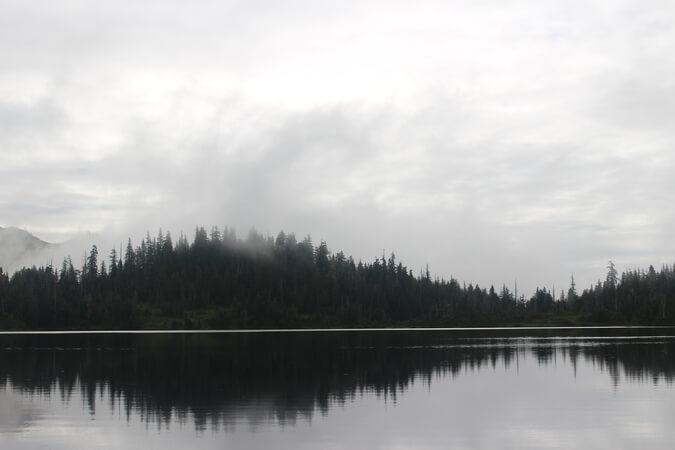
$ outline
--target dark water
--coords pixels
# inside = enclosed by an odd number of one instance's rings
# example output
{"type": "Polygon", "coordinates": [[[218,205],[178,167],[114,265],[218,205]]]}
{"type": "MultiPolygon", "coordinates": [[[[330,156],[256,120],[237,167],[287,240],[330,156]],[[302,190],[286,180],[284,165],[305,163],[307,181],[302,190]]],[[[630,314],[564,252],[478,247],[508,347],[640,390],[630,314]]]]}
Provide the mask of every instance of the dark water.
{"type": "Polygon", "coordinates": [[[4,450],[41,448],[60,449],[121,448],[153,449],[216,448],[288,449],[347,448],[370,449],[495,449],[500,448],[675,449],[675,331],[671,329],[635,329],[575,330],[527,330],[318,332],[298,333],[0,335],[0,448],[4,450]]]}

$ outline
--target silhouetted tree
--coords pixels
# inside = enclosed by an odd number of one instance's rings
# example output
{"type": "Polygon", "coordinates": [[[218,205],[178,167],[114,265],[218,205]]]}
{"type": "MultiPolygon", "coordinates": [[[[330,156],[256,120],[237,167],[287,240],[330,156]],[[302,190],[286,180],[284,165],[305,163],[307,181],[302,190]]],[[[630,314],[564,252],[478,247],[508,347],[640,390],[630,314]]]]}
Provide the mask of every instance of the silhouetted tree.
{"type": "Polygon", "coordinates": [[[456,279],[432,278],[427,265],[417,277],[392,254],[387,260],[384,253],[369,263],[357,261],[341,252],[331,253],[323,240],[315,247],[309,235],[298,243],[294,234],[281,232],[274,238],[262,235],[252,228],[245,240],[238,239],[234,230],[213,228],[208,234],[203,227],[197,227],[191,244],[182,233],[174,247],[170,233],[160,230],[156,238],[147,235],[136,248],[129,239],[122,259],[116,250],[111,250],[109,260],[99,262],[99,250],[94,246],[86,257],[80,272],[68,257],[58,271],[50,266],[24,269],[10,275],[0,270],[0,328],[18,328],[65,329],[158,327],[195,328],[426,326],[512,325],[527,323],[610,323],[675,324],[675,270],[666,265],[658,272],[651,265],[647,271],[629,271],[620,275],[611,261],[606,280],[578,294],[573,275],[566,296],[562,292],[558,300],[547,289],[538,289],[530,299],[512,294],[507,287],[485,289],[475,285],[462,286],[456,279]]]}

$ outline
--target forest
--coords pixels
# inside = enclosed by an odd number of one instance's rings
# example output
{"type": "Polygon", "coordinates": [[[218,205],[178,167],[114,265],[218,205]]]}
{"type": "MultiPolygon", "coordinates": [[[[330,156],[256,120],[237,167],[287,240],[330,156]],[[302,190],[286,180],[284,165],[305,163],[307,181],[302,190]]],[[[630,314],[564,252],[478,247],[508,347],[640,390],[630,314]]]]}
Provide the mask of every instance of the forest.
{"type": "Polygon", "coordinates": [[[25,268],[10,275],[0,268],[0,328],[6,330],[189,329],[340,328],[375,327],[428,327],[565,325],[675,325],[675,266],[664,266],[658,272],[652,265],[646,270],[632,270],[619,274],[610,260],[605,279],[578,293],[572,276],[569,290],[556,296],[545,288],[538,289],[530,298],[518,297],[505,286],[499,288],[465,284],[453,279],[431,278],[428,269],[416,275],[392,255],[368,262],[356,261],[342,252],[332,253],[325,242],[315,245],[309,236],[299,241],[294,235],[281,232],[274,238],[251,230],[245,238],[238,238],[234,230],[197,227],[192,243],[183,234],[174,242],[170,233],[149,234],[135,247],[129,239],[125,250],[101,255],[96,245],[77,267],[69,257],[59,267],[49,266],[25,268]]]}

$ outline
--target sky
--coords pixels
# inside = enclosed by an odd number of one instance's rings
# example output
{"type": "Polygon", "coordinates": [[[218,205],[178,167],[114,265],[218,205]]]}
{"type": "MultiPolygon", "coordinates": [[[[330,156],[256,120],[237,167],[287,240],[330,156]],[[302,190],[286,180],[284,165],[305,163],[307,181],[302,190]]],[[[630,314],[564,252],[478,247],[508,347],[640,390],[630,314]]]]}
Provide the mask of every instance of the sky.
{"type": "Polygon", "coordinates": [[[154,1],[0,0],[0,226],[18,226],[55,243],[86,231],[121,240],[160,229],[190,232],[197,225],[232,225],[244,236],[252,226],[264,233],[293,232],[368,261],[390,251],[416,272],[427,264],[434,275],[486,286],[518,283],[522,293],[540,286],[566,288],[573,273],[580,288],[604,277],[610,258],[622,269],[675,262],[675,148],[675,27],[675,3],[668,1],[597,0],[353,1],[154,1]]]}

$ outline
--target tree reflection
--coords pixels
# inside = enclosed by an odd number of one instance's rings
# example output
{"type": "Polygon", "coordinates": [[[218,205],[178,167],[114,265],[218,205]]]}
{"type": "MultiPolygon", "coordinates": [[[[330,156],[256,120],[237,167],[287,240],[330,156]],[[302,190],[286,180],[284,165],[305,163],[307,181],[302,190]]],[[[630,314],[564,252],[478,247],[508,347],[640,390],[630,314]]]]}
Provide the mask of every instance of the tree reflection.
{"type": "Polygon", "coordinates": [[[415,382],[432,383],[484,370],[516,370],[518,361],[533,357],[540,365],[569,364],[575,369],[581,362],[594,365],[608,374],[616,386],[622,377],[633,382],[672,383],[675,372],[674,340],[668,337],[608,339],[573,337],[557,338],[541,332],[525,337],[495,332],[490,336],[453,332],[336,332],[330,333],[211,334],[9,335],[0,337],[0,383],[7,388],[26,394],[48,397],[59,396],[62,402],[69,402],[75,392],[81,395],[92,415],[97,407],[97,399],[105,398],[111,409],[140,414],[144,421],[162,426],[174,421],[184,424],[191,415],[199,429],[229,427],[244,412],[251,423],[274,420],[287,425],[316,413],[327,414],[331,407],[351,401],[364,393],[372,393],[393,402],[415,382]]]}

